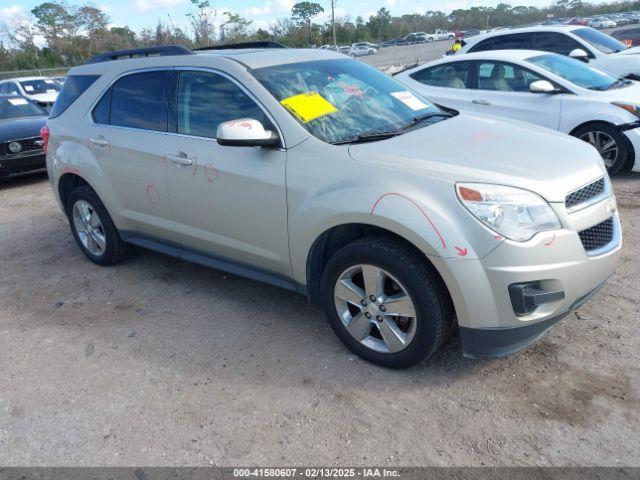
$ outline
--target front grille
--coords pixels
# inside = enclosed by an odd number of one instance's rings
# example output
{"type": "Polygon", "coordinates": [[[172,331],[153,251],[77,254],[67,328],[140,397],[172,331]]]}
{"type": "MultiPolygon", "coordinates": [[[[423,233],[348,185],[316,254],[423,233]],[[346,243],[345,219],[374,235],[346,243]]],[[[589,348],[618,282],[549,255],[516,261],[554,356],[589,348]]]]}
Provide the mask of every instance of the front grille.
{"type": "Polygon", "coordinates": [[[614,232],[614,223],[613,218],[609,218],[601,223],[579,232],[579,236],[583,245],[584,249],[588,252],[601,248],[609,244],[613,240],[614,232]]]}
{"type": "Polygon", "coordinates": [[[19,153],[33,151],[42,150],[42,138],[38,136],[37,137],[33,137],[15,140],[4,142],[4,152],[7,154],[12,154],[12,153],[9,147],[10,143],[16,142],[20,144],[22,148],[19,153]]]}
{"type": "Polygon", "coordinates": [[[605,183],[604,176],[598,180],[567,195],[565,201],[566,208],[571,208],[580,205],[601,194],[605,191],[605,183]]]}

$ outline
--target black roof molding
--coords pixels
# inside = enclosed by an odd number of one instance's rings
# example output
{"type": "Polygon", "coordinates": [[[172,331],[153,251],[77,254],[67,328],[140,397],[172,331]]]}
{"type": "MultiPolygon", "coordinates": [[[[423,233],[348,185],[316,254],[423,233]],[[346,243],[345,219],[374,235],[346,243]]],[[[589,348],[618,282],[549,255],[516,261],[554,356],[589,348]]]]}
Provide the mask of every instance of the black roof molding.
{"type": "Polygon", "coordinates": [[[192,51],[184,47],[175,45],[170,45],[168,46],[161,46],[135,49],[115,51],[108,52],[96,55],[87,61],[85,64],[92,64],[124,59],[128,59],[140,57],[161,56],[167,56],[190,55],[194,54],[192,51]]]}
{"type": "Polygon", "coordinates": [[[248,42],[234,43],[205,47],[194,49],[194,51],[223,50],[233,49],[231,50],[240,49],[264,49],[287,48],[286,46],[280,43],[271,41],[252,41],[248,42]]]}

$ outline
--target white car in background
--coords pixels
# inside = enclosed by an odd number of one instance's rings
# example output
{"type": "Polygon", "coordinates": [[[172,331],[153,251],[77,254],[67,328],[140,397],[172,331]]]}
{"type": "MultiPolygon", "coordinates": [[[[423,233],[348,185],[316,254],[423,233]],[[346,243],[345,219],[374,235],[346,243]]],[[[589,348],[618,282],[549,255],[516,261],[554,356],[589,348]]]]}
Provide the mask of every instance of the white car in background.
{"type": "Polygon", "coordinates": [[[510,118],[543,126],[572,135],[590,143],[599,151],[608,170],[612,174],[632,169],[640,172],[640,162],[636,159],[640,151],[640,83],[611,76],[568,57],[547,52],[518,50],[485,52],[450,57],[402,72],[396,78],[441,106],[465,112],[510,118]]]}
{"type": "Polygon", "coordinates": [[[369,44],[363,44],[354,44],[350,49],[349,53],[352,57],[356,57],[375,54],[377,51],[377,49],[369,44]]]}
{"type": "Polygon", "coordinates": [[[550,52],[572,57],[617,77],[622,77],[640,80],[640,47],[629,48],[625,44],[602,32],[589,27],[564,25],[562,26],[540,26],[505,30],[471,38],[465,41],[465,45],[455,55],[459,55],[484,51],[507,50],[536,50],[550,52]]]}
{"type": "Polygon", "coordinates": [[[35,102],[49,111],[53,105],[62,86],[53,79],[46,77],[19,77],[0,81],[0,94],[21,95],[35,102]]]}
{"type": "Polygon", "coordinates": [[[614,28],[618,25],[617,24],[616,22],[610,19],[599,17],[601,18],[596,18],[590,21],[589,22],[589,27],[602,29],[605,28],[614,28]]]}

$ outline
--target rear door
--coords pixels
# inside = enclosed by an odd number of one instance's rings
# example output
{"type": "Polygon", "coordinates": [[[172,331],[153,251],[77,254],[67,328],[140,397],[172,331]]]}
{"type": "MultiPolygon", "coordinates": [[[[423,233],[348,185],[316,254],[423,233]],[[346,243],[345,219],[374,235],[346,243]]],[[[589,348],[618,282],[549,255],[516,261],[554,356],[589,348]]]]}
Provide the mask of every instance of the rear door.
{"type": "Polygon", "coordinates": [[[86,145],[92,152],[109,182],[113,194],[108,206],[119,223],[118,227],[127,234],[175,240],[170,202],[165,177],[165,162],[168,102],[166,96],[166,87],[170,70],[146,70],[128,74],[117,80],[102,97],[92,111],[92,121],[85,131],[86,145]]]}
{"type": "Polygon", "coordinates": [[[528,86],[534,81],[547,79],[527,69],[511,63],[492,61],[476,61],[475,66],[475,88],[471,92],[471,111],[481,114],[487,114],[501,116],[544,126],[548,128],[558,129],[560,120],[563,94],[551,94],[531,93],[528,86]]]}
{"type": "Polygon", "coordinates": [[[411,74],[413,88],[421,93],[435,103],[447,107],[462,111],[469,111],[470,103],[470,94],[469,89],[471,77],[470,73],[472,62],[466,61],[460,61],[458,62],[451,62],[423,69],[411,74]]]}

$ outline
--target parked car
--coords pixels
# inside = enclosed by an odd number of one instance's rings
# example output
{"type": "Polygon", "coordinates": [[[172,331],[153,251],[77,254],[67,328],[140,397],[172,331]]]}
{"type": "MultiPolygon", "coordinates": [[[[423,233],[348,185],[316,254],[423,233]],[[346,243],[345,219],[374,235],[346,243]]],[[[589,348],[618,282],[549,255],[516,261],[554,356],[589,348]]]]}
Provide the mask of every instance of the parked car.
{"type": "Polygon", "coordinates": [[[573,18],[564,23],[564,24],[569,25],[588,26],[589,22],[587,19],[581,18],[573,18]]]}
{"type": "Polygon", "coordinates": [[[393,46],[406,45],[410,43],[406,38],[407,37],[398,37],[391,40],[383,42],[380,47],[389,47],[393,46]]]}
{"type": "Polygon", "coordinates": [[[351,49],[351,47],[347,46],[341,46],[337,48],[338,53],[340,53],[346,55],[350,55],[351,49]]]}
{"type": "Polygon", "coordinates": [[[612,20],[603,17],[599,17],[589,21],[589,22],[588,26],[594,28],[602,29],[605,28],[613,28],[617,26],[616,22],[612,20]]]}
{"type": "Polygon", "coordinates": [[[602,70],[614,76],[635,79],[640,79],[640,61],[639,50],[635,48],[631,49],[616,39],[597,30],[587,27],[563,26],[561,27],[532,27],[515,29],[468,39],[466,45],[455,55],[492,50],[518,49],[546,51],[572,57],[587,63],[592,67],[602,70]]]}
{"type": "Polygon", "coordinates": [[[47,121],[47,111],[24,96],[0,94],[0,179],[41,171],[45,171],[45,157],[43,151],[44,142],[40,135],[40,131],[47,121]]]}
{"type": "Polygon", "coordinates": [[[17,95],[23,96],[35,102],[49,111],[53,105],[56,99],[61,87],[59,83],[52,79],[47,77],[23,77],[19,78],[13,78],[0,81],[0,94],[17,95]]]}
{"type": "Polygon", "coordinates": [[[482,33],[478,30],[468,30],[464,32],[463,33],[462,38],[466,39],[480,35],[482,33]]]}
{"type": "Polygon", "coordinates": [[[621,249],[620,224],[608,176],[598,153],[584,142],[534,126],[445,112],[393,78],[363,63],[328,51],[287,49],[217,50],[197,54],[177,46],[103,54],[71,70],[61,94],[68,101],[56,103],[48,123],[47,163],[54,194],[69,219],[74,238],[88,259],[102,266],[124,260],[132,243],[303,293],[321,304],[336,335],[357,355],[385,367],[407,367],[433,354],[455,326],[459,327],[463,352],[471,356],[503,356],[524,348],[597,291],[616,268],[621,249]]]}
{"type": "Polygon", "coordinates": [[[628,47],[632,47],[640,45],[640,27],[634,27],[625,29],[617,30],[611,33],[611,36],[617,40],[623,43],[628,47]]]}
{"type": "Polygon", "coordinates": [[[450,32],[445,30],[437,29],[432,33],[423,33],[421,32],[418,34],[425,38],[426,42],[440,41],[444,40],[455,39],[456,36],[454,32],[450,32]]]}
{"type": "Polygon", "coordinates": [[[572,135],[591,144],[599,151],[608,170],[612,174],[631,169],[640,171],[640,138],[640,83],[617,78],[596,70],[577,60],[551,53],[521,50],[505,50],[475,53],[434,62],[400,73],[395,77],[440,105],[472,113],[502,116],[536,124],[572,135]]]}
{"type": "Polygon", "coordinates": [[[377,51],[376,49],[370,46],[366,45],[360,45],[356,46],[352,46],[349,53],[352,57],[356,57],[375,54],[377,51]]]}
{"type": "Polygon", "coordinates": [[[369,47],[377,50],[378,49],[380,48],[380,45],[368,42],[358,42],[352,44],[352,47],[356,47],[363,46],[369,47]]]}

